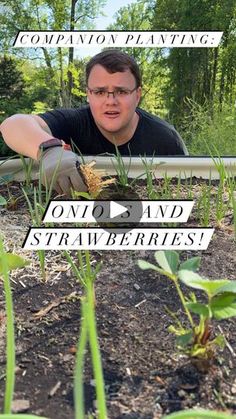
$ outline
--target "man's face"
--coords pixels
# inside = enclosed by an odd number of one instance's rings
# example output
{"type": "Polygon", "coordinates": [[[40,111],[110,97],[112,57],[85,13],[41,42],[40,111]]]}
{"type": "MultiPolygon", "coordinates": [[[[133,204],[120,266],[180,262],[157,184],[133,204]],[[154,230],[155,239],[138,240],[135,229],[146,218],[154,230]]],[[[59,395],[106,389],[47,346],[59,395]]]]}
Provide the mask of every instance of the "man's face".
{"type": "MultiPolygon", "coordinates": [[[[128,70],[121,72],[117,72],[112,74],[106,71],[106,69],[100,65],[94,65],[89,76],[87,93],[91,111],[96,124],[100,130],[108,139],[117,138],[117,140],[122,139],[122,136],[128,137],[137,122],[138,119],[135,110],[139,102],[141,94],[141,87],[136,88],[136,81],[132,73],[128,70]],[[119,94],[105,94],[103,98],[98,92],[100,91],[117,92],[119,94]],[[122,90],[131,92],[127,94],[122,95],[122,90]],[[120,88],[121,94],[118,91],[120,88]]],[[[128,140],[129,138],[123,138],[128,140]]]]}

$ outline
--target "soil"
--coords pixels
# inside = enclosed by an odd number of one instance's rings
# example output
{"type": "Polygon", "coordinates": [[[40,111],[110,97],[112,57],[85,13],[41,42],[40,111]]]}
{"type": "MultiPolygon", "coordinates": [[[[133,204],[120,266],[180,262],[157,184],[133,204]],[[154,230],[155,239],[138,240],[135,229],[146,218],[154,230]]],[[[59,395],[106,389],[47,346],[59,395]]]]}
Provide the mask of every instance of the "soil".
{"type": "MultiPolygon", "coordinates": [[[[102,268],[95,281],[97,323],[106,387],[108,417],[112,419],[159,419],[169,412],[196,407],[226,411],[236,414],[236,330],[234,317],[214,325],[215,333],[222,332],[228,342],[223,351],[218,351],[217,357],[208,372],[200,372],[188,358],[176,350],[174,336],[167,330],[172,320],[165,307],[178,314],[184,323],[185,317],[175,290],[169,280],[152,271],[141,271],[137,264],[138,258],[154,262],[154,251],[141,250],[137,251],[115,251],[91,252],[94,263],[102,260],[102,268]]],[[[31,264],[25,268],[11,273],[14,300],[17,356],[16,383],[15,389],[16,411],[24,410],[53,419],[70,419],[74,418],[73,399],[73,374],[75,358],[75,346],[78,339],[80,327],[80,299],[82,288],[71,271],[62,253],[51,251],[46,253],[47,283],[42,281],[36,252],[24,251],[21,246],[27,230],[31,223],[25,200],[20,199],[8,208],[1,207],[1,232],[4,236],[6,248],[31,260],[31,264]],[[19,400],[26,401],[26,407],[20,408],[19,400]],[[42,309],[41,315],[35,315],[42,309]]],[[[204,251],[181,251],[181,260],[193,256],[201,256],[200,274],[213,279],[222,278],[235,279],[236,249],[232,224],[232,214],[229,210],[219,228],[216,228],[208,249],[204,251]]],[[[5,346],[4,338],[6,321],[4,311],[4,294],[0,293],[0,406],[2,406],[4,390],[5,346]]],[[[96,415],[95,391],[88,348],[85,372],[85,382],[86,412],[96,415]]],[[[13,182],[9,187],[13,197],[20,196],[19,185],[13,182]]],[[[141,180],[136,188],[141,196],[145,196],[145,191],[141,180]]],[[[0,188],[0,194],[9,197],[9,192],[3,184],[0,188]]],[[[197,224],[194,212],[187,226],[197,224]]],[[[199,182],[195,181],[195,196],[197,195],[199,182]]]]}

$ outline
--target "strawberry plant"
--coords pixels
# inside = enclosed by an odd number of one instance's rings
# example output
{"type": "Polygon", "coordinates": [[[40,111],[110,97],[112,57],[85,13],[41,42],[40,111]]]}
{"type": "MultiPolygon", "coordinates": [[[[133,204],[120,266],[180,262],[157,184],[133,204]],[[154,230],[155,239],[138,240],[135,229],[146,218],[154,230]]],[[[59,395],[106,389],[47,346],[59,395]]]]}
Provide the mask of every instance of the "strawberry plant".
{"type": "Polygon", "coordinates": [[[140,269],[151,269],[169,278],[174,284],[188,320],[188,326],[183,325],[175,313],[171,313],[176,323],[169,327],[169,331],[175,334],[177,339],[177,347],[191,357],[201,361],[198,366],[201,368],[201,364],[208,366],[208,363],[203,361],[209,361],[213,359],[215,355],[215,350],[217,346],[224,347],[224,337],[220,334],[213,334],[213,328],[212,319],[221,320],[236,316],[236,281],[231,281],[227,279],[219,279],[213,280],[202,277],[196,272],[200,265],[200,257],[194,257],[180,263],[179,253],[171,250],[165,251],[158,251],[154,254],[157,265],[155,265],[143,260],[138,261],[140,269]],[[203,291],[206,297],[206,302],[199,301],[192,291],[189,296],[184,295],[181,285],[184,284],[191,288],[203,291]],[[198,321],[194,320],[198,315],[198,321]]]}

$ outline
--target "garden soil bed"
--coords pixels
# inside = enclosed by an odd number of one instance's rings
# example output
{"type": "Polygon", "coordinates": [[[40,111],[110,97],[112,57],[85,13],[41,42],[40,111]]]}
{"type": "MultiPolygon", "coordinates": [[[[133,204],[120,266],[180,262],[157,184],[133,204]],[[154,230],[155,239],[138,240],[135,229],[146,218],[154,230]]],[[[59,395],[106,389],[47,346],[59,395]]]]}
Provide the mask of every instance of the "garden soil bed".
{"type": "MultiPolygon", "coordinates": [[[[198,407],[236,412],[236,328],[234,319],[220,322],[220,327],[227,341],[227,345],[223,351],[218,353],[217,361],[212,365],[207,374],[200,372],[187,359],[176,351],[174,338],[167,330],[172,321],[165,307],[185,318],[175,290],[168,280],[151,271],[141,271],[137,265],[139,258],[154,262],[154,251],[142,250],[138,251],[112,251],[92,252],[93,262],[102,260],[102,268],[95,282],[96,298],[96,313],[107,395],[108,418],[114,419],[158,419],[167,413],[193,407],[198,407]]],[[[14,299],[16,332],[17,360],[15,400],[23,400],[29,403],[27,411],[53,419],[73,419],[73,375],[75,356],[75,346],[78,339],[80,326],[80,298],[82,291],[61,253],[53,251],[47,252],[47,283],[42,282],[36,253],[22,250],[21,245],[31,221],[25,202],[21,199],[18,206],[10,210],[0,206],[1,224],[0,231],[4,236],[7,249],[31,259],[31,265],[21,270],[12,272],[12,284],[14,299]],[[41,310],[41,315],[36,314],[41,310]]],[[[200,274],[213,279],[222,278],[235,279],[236,249],[232,226],[232,218],[229,213],[220,227],[216,229],[208,249],[204,251],[182,251],[181,259],[197,255],[202,257],[200,274]]],[[[4,390],[5,347],[4,336],[5,332],[4,297],[0,283],[0,405],[2,406],[4,390]]],[[[94,383],[90,367],[89,349],[87,353],[85,376],[86,412],[94,413],[96,408],[94,383]]],[[[18,184],[11,184],[10,189],[13,195],[19,194],[18,184]]],[[[194,214],[186,226],[195,225],[194,214]]],[[[0,194],[7,194],[6,187],[0,186],[0,194]]],[[[19,405],[16,401],[16,410],[21,410],[19,405]]],[[[217,323],[214,330],[219,333],[217,323]]],[[[142,190],[142,181],[138,189],[142,190]]]]}

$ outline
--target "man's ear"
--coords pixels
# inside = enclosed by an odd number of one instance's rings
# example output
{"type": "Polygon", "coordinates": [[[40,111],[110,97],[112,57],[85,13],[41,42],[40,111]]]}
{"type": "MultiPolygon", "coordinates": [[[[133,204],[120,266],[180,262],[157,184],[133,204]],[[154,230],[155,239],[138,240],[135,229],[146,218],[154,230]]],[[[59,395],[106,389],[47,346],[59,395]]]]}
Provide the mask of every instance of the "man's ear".
{"type": "Polygon", "coordinates": [[[142,93],[142,89],[141,86],[139,86],[136,91],[137,103],[137,107],[139,103],[140,102],[142,93]]]}
{"type": "Polygon", "coordinates": [[[86,92],[87,98],[86,96],[86,100],[89,104],[88,90],[86,87],[86,92]]]}

